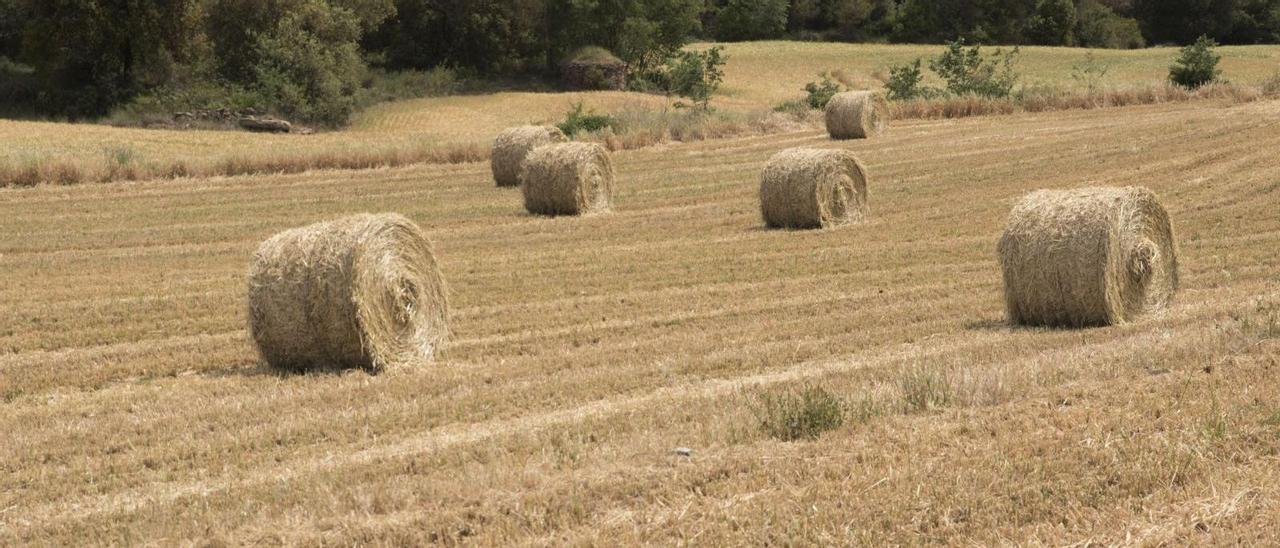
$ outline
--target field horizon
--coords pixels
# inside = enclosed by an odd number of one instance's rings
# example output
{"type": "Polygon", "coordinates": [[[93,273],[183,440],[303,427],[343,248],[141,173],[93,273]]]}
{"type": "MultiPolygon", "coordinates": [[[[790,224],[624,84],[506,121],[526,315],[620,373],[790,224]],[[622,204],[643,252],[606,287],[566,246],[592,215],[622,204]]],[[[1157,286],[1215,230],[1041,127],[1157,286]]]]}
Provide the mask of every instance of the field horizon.
{"type": "MultiPolygon", "coordinates": [[[[0,120],[0,185],[150,179],[295,172],[331,168],[357,169],[425,163],[450,163],[484,161],[492,138],[503,129],[516,125],[557,123],[579,102],[589,111],[647,119],[675,116],[670,100],[659,95],[631,92],[544,92],[508,91],[395,101],[379,104],[359,113],[348,128],[309,135],[275,135],[215,130],[142,129],[98,124],[0,120]]],[[[788,131],[796,122],[769,120],[770,110],[784,102],[804,98],[804,84],[818,79],[820,72],[838,71],[852,86],[882,90],[889,66],[938,55],[942,45],[894,45],[770,41],[726,43],[725,83],[711,104],[732,119],[706,132],[716,136],[788,131]]],[[[1057,99],[1044,102],[1049,110],[1077,105],[1118,105],[1180,101],[1196,95],[1167,85],[1168,68],[1178,50],[1170,47],[1123,50],[1022,46],[1017,67],[1023,88],[1057,99]],[[1073,65],[1084,62],[1088,54],[1109,68],[1094,93],[1085,93],[1085,84],[1072,78],[1073,65]]],[[[1255,97],[1263,83],[1280,75],[1280,46],[1221,46],[1223,76],[1229,82],[1225,95],[1255,97]]],[[[908,118],[931,117],[946,110],[935,105],[895,104],[895,112],[908,118]]],[[[637,142],[645,145],[673,141],[669,128],[649,127],[637,142]]],[[[960,105],[956,112],[1007,113],[1016,110],[1010,103],[991,106],[960,105]]],[[[939,85],[931,74],[925,83],[939,85]]],[[[640,121],[651,126],[662,122],[640,121]]]]}

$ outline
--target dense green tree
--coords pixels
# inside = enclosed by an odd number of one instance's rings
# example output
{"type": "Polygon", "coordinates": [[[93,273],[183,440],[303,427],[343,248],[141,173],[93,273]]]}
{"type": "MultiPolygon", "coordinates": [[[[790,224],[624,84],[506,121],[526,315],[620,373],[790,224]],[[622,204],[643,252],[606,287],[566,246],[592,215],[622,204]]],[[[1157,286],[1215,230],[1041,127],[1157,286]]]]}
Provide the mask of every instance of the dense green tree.
{"type": "Polygon", "coordinates": [[[1077,8],[1072,0],[1038,0],[1035,9],[1027,24],[1026,37],[1030,43],[1046,45],[1072,45],[1075,39],[1073,33],[1077,23],[1076,16],[1077,8]]]}
{"type": "Polygon", "coordinates": [[[192,30],[194,0],[27,0],[25,7],[18,7],[24,18],[19,59],[34,68],[40,103],[57,113],[75,118],[105,113],[110,107],[144,89],[164,84],[173,78],[177,63],[182,62],[195,42],[192,30]]]}
{"type": "Polygon", "coordinates": [[[0,59],[6,59],[13,60],[19,56],[24,24],[29,17],[26,13],[26,4],[17,0],[0,0],[0,59]]]}
{"type": "Polygon", "coordinates": [[[567,54],[583,46],[598,45],[617,53],[628,63],[652,64],[653,59],[644,57],[644,53],[652,49],[658,51],[673,51],[683,45],[700,27],[699,15],[703,5],[702,0],[548,0],[548,12],[557,16],[548,18],[548,61],[552,66],[567,54]]]}
{"type": "Polygon", "coordinates": [[[1111,7],[1096,0],[1083,0],[1078,7],[1077,25],[1075,31],[1076,42],[1079,46],[1101,48],[1136,48],[1143,47],[1145,42],[1137,20],[1119,14],[1111,7]]]}
{"type": "Polygon", "coordinates": [[[893,37],[899,41],[938,43],[960,38],[977,43],[1024,43],[1023,30],[1030,13],[1035,5],[1033,0],[903,0],[899,5],[893,37]]]}
{"type": "Polygon", "coordinates": [[[356,0],[207,0],[207,32],[214,56],[217,75],[229,82],[256,92],[266,107],[291,117],[329,124],[343,123],[354,108],[356,95],[366,69],[358,46],[363,30],[382,23],[371,12],[389,16],[393,11],[391,0],[383,0],[383,9],[373,9],[371,0],[360,0],[367,11],[361,16],[345,5],[356,0]]]}
{"type": "Polygon", "coordinates": [[[1169,43],[1188,44],[1204,33],[1217,39],[1229,35],[1232,25],[1232,20],[1235,10],[1236,0],[1134,0],[1134,9],[1149,43],[1169,43]]]}
{"type": "Polygon", "coordinates": [[[546,3],[541,0],[395,0],[395,15],[364,39],[364,48],[388,67],[396,69],[411,68],[423,69],[444,66],[472,69],[485,73],[505,73],[528,70],[531,65],[544,66],[547,39],[545,24],[546,3]]]}
{"type": "Polygon", "coordinates": [[[788,0],[727,0],[715,13],[714,35],[718,40],[733,41],[780,38],[786,30],[789,6],[788,0]]]}

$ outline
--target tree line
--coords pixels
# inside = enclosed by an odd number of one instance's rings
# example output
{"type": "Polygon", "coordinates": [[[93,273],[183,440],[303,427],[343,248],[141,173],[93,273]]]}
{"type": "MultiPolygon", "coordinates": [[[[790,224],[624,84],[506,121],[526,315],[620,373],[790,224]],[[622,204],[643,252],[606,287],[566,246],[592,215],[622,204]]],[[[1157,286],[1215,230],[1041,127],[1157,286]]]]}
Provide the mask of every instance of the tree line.
{"type": "Polygon", "coordinates": [[[419,71],[448,67],[482,79],[549,73],[568,53],[587,45],[606,47],[640,72],[664,63],[691,39],[735,40],[780,39],[941,43],[960,38],[970,43],[1034,44],[1120,48],[1189,43],[1204,33],[1221,43],[1280,43],[1280,0],[0,0],[0,104],[21,105],[35,112],[75,118],[99,116],[128,101],[246,104],[319,123],[339,124],[348,118],[376,71],[419,71]]]}

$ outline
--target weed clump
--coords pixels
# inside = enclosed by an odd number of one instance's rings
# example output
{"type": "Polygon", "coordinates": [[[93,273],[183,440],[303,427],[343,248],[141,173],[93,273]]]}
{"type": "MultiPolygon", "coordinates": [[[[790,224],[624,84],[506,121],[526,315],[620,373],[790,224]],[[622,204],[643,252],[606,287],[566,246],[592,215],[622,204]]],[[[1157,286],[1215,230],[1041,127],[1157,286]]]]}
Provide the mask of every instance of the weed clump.
{"type": "Polygon", "coordinates": [[[840,427],[845,421],[846,405],[843,399],[820,387],[811,387],[800,389],[759,395],[755,411],[761,430],[771,437],[784,441],[815,439],[824,432],[840,427]]]}

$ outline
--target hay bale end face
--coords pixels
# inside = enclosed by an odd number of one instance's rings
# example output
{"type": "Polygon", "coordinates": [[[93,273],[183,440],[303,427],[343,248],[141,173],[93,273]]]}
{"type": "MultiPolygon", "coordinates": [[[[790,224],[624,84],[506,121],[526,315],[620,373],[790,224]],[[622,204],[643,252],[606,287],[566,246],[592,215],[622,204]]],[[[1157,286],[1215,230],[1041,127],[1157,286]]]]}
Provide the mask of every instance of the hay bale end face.
{"type": "Polygon", "coordinates": [[[1003,274],[1008,319],[1015,324],[1060,327],[1079,327],[1121,324],[1149,311],[1161,309],[1171,302],[1179,285],[1176,243],[1168,214],[1150,190],[1141,187],[1089,188],[1063,191],[1038,190],[1023,198],[1013,209],[998,245],[1003,274]]]}
{"type": "Polygon", "coordinates": [[[521,177],[525,206],[530,213],[546,215],[577,215],[609,211],[612,205],[612,191],[615,175],[611,159],[608,152],[600,145],[593,143],[571,142],[544,146],[534,149],[525,160],[521,177]]]}
{"type": "Polygon", "coordinates": [[[321,369],[362,368],[375,372],[398,365],[429,360],[449,335],[447,291],[428,239],[414,223],[397,214],[370,215],[363,214],[280,232],[259,246],[250,269],[248,295],[249,330],[263,360],[273,368],[294,371],[321,369]]]}
{"type": "Polygon", "coordinates": [[[760,198],[764,222],[771,228],[827,228],[860,221],[869,214],[866,169],[850,151],[801,148],[794,148],[779,152],[768,161],[761,175],[760,198]]]}
{"type": "Polygon", "coordinates": [[[877,135],[885,129],[888,112],[887,103],[880,94],[868,91],[851,91],[835,94],[828,103],[825,110],[826,129],[832,139],[863,139],[877,135]]]}
{"type": "Polygon", "coordinates": [[[506,129],[495,138],[492,149],[491,166],[495,182],[500,187],[512,187],[520,185],[520,176],[523,163],[529,152],[542,145],[566,142],[567,138],[561,130],[553,126],[523,126],[506,129]]]}

